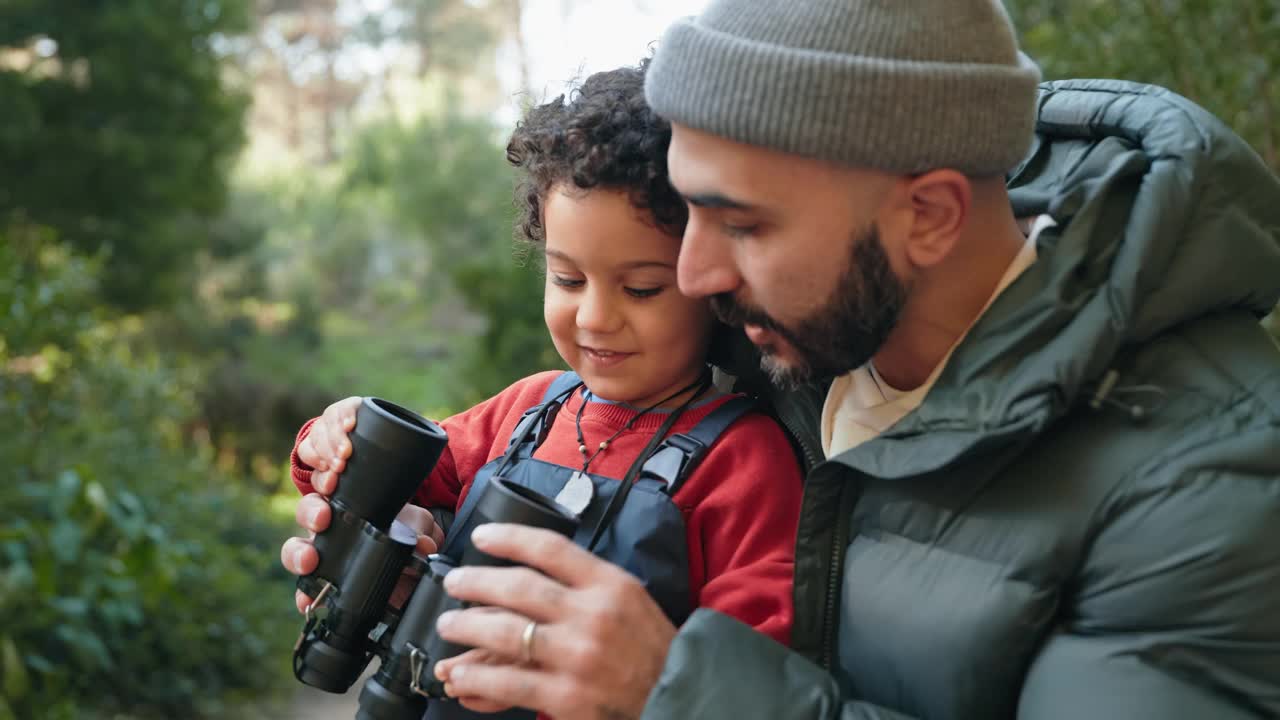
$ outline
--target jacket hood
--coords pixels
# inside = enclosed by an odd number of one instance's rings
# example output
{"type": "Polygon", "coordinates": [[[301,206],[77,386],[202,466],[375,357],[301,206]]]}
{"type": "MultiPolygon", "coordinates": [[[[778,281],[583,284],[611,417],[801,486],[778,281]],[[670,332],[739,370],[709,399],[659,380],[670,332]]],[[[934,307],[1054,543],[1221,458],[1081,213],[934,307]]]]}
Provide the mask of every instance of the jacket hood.
{"type": "Polygon", "coordinates": [[[1011,445],[1035,435],[1082,398],[1124,351],[1180,324],[1233,308],[1265,316],[1280,298],[1280,183],[1248,145],[1205,110],[1166,89],[1117,81],[1059,81],[1041,85],[1036,141],[1024,162],[1011,175],[1009,188],[1017,217],[1048,213],[1059,223],[1039,235],[1037,261],[994,302],[959,345],[922,406],[882,436],[838,457],[838,461],[882,478],[917,476],[945,467],[971,452],[1011,445]]]}

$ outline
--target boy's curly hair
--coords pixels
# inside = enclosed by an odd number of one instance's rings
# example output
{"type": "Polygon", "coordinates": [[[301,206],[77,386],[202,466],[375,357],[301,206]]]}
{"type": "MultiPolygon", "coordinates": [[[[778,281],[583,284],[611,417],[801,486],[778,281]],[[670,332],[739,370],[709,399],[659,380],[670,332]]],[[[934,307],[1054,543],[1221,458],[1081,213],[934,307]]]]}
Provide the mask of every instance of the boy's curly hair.
{"type": "Polygon", "coordinates": [[[670,124],[660,118],[647,106],[643,91],[645,73],[649,63],[648,58],[639,65],[593,74],[576,90],[530,110],[516,128],[507,146],[507,160],[522,172],[516,188],[516,238],[537,244],[546,241],[542,215],[546,195],[557,185],[587,190],[598,188],[627,192],[634,207],[648,212],[657,228],[678,238],[683,232],[688,216],[686,205],[669,183],[666,154],[671,135],[670,124]]]}

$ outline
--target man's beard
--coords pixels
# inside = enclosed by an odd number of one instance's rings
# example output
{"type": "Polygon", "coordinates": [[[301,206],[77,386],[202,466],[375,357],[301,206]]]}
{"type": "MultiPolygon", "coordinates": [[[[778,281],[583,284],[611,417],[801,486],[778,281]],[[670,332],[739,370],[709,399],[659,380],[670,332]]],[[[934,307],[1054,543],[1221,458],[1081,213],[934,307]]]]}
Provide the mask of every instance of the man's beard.
{"type": "Polygon", "coordinates": [[[854,233],[849,261],[832,294],[817,312],[790,326],[783,325],[758,308],[739,303],[732,294],[722,293],[711,298],[712,308],[721,321],[730,326],[756,325],[780,335],[794,348],[799,360],[794,366],[781,362],[774,347],[761,347],[761,365],[775,385],[784,388],[795,388],[817,379],[833,378],[865,365],[881,347],[896,324],[906,301],[908,288],[893,272],[877,231],[873,228],[854,233]]]}

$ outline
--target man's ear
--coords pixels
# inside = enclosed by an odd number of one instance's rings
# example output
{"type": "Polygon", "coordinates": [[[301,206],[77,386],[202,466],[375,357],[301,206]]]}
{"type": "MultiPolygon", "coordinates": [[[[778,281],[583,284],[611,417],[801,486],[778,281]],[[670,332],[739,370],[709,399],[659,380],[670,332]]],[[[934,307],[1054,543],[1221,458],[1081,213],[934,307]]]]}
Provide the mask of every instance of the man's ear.
{"type": "Polygon", "coordinates": [[[938,264],[950,254],[958,241],[970,210],[973,192],[970,180],[959,172],[944,169],[928,172],[910,180],[905,190],[912,210],[912,222],[904,249],[908,259],[915,267],[928,268],[938,264]]]}

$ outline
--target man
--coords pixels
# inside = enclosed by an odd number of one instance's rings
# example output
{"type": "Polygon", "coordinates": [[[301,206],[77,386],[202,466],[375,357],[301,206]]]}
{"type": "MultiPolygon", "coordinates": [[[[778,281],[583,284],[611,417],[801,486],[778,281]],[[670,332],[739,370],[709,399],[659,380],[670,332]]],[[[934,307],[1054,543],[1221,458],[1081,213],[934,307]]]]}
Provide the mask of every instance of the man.
{"type": "Polygon", "coordinates": [[[676,24],[661,42],[646,85],[650,104],[674,124],[669,170],[692,209],[678,267],[682,291],[711,298],[724,319],[742,324],[776,384],[775,406],[811,465],[797,540],[794,647],[791,651],[713,612],[698,611],[678,632],[625,574],[544,533],[505,525],[481,528],[474,542],[535,569],[466,569],[448,576],[450,593],[488,606],[442,617],[442,635],[525,663],[453,662],[442,669],[451,692],[475,702],[525,705],[559,718],[1252,718],[1280,716],[1280,355],[1257,321],[1280,298],[1280,184],[1238,138],[1191,102],[1158,89],[1117,82],[1061,82],[1037,88],[1038,71],[1018,53],[1007,17],[994,0],[715,0],[701,17],[676,24]]]}

